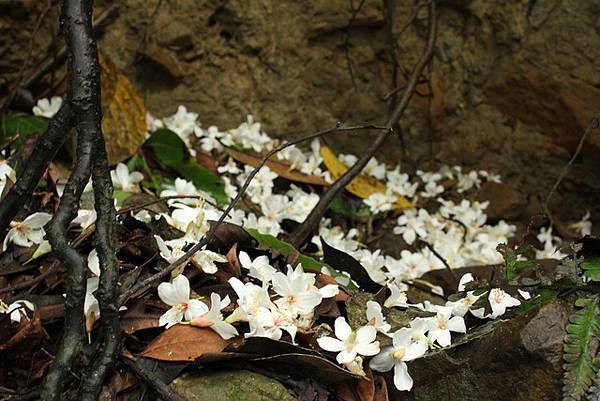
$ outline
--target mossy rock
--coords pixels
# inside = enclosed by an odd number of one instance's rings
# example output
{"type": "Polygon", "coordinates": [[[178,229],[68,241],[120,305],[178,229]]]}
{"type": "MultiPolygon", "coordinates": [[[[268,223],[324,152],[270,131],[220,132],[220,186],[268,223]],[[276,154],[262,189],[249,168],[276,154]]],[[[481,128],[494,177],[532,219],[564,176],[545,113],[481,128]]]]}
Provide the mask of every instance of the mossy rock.
{"type": "Polygon", "coordinates": [[[264,375],[246,370],[232,370],[230,371],[203,371],[186,374],[174,380],[171,385],[178,393],[189,401],[281,401],[296,401],[297,399],[289,393],[287,389],[279,382],[264,375]]]}

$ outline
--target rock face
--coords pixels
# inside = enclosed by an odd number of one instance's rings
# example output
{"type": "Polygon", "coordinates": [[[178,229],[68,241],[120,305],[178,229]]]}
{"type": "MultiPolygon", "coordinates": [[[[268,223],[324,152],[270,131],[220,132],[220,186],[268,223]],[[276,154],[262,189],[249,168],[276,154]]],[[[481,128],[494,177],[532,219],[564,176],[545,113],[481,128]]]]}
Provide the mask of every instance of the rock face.
{"type": "MultiPolygon", "coordinates": [[[[173,113],[180,102],[198,113],[204,126],[216,125],[224,129],[236,126],[251,112],[263,125],[271,135],[292,137],[334,125],[338,121],[348,123],[385,121],[387,106],[383,98],[390,92],[393,70],[388,53],[384,12],[381,0],[351,1],[344,0],[264,1],[194,1],[120,0],[118,15],[110,19],[100,35],[100,47],[135,84],[153,114],[162,116],[173,113]]],[[[519,0],[501,3],[483,0],[438,1],[439,35],[428,86],[421,84],[401,124],[408,157],[402,168],[408,171],[434,156],[439,161],[489,169],[502,174],[506,183],[532,201],[546,195],[577,143],[582,129],[600,109],[600,63],[599,0],[519,0]]],[[[62,43],[52,41],[58,31],[58,6],[45,10],[45,2],[21,1],[0,3],[0,70],[0,94],[7,93],[24,69],[24,77],[36,69],[36,63],[62,43]],[[36,20],[42,16],[40,26],[34,35],[36,20]],[[26,55],[32,40],[32,59],[26,55]]],[[[553,208],[562,220],[577,220],[589,208],[593,217],[600,215],[600,179],[597,175],[600,131],[596,129],[554,199],[553,208]]],[[[399,72],[397,78],[400,87],[420,53],[427,30],[425,9],[419,10],[413,23],[399,35],[398,47],[399,72]]],[[[337,150],[358,153],[372,138],[365,134],[327,139],[337,150]]],[[[31,88],[35,97],[60,91],[60,73],[31,88]]],[[[396,32],[411,18],[414,2],[395,2],[396,32]]],[[[396,164],[400,156],[400,139],[392,137],[379,158],[396,164]]],[[[98,12],[115,3],[107,0],[95,1],[98,12]]]]}
{"type": "Polygon", "coordinates": [[[442,400],[481,401],[552,401],[561,399],[562,377],[562,343],[570,311],[561,301],[553,301],[528,314],[505,322],[495,322],[493,330],[466,344],[456,346],[409,363],[409,371],[414,380],[414,386],[410,393],[390,392],[390,400],[413,400],[417,401],[442,400]]]}

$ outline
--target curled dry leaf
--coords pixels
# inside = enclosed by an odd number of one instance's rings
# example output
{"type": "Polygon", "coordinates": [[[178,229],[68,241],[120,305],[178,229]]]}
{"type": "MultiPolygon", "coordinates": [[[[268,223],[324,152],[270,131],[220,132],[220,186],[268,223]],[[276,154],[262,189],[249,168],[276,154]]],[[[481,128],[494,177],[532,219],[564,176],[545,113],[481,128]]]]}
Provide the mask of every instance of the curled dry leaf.
{"type": "Polygon", "coordinates": [[[321,236],[321,241],[323,248],[323,256],[324,262],[335,269],[349,273],[353,279],[357,282],[362,289],[367,292],[376,293],[380,290],[382,286],[371,279],[365,268],[353,257],[345,252],[332,247],[326,243],[324,239],[321,236]]]}
{"type": "Polygon", "coordinates": [[[372,372],[367,365],[364,369],[366,375],[366,379],[361,379],[357,381],[345,381],[339,384],[337,388],[337,394],[339,400],[346,401],[374,401],[375,393],[375,386],[376,384],[372,372]]]}
{"type": "MultiPolygon", "coordinates": [[[[367,198],[374,193],[386,193],[387,189],[385,183],[378,180],[373,177],[366,174],[361,174],[355,178],[346,186],[346,190],[355,195],[363,199],[367,198]]],[[[326,146],[321,146],[320,151],[322,157],[325,165],[331,174],[333,179],[337,179],[343,175],[348,169],[348,168],[343,162],[339,161],[335,154],[326,146]]],[[[400,210],[413,207],[413,205],[405,198],[398,195],[398,200],[394,206],[394,208],[400,210]]]]}
{"type": "Polygon", "coordinates": [[[193,361],[208,352],[220,352],[228,345],[227,341],[223,340],[219,335],[209,328],[200,328],[187,325],[180,325],[178,324],[166,330],[153,340],[147,347],[142,354],[143,357],[166,361],[188,362],[193,361]]]}
{"type": "Polygon", "coordinates": [[[229,273],[238,278],[241,276],[241,265],[239,259],[237,255],[237,243],[234,243],[233,245],[227,254],[226,257],[229,263],[228,266],[230,269],[229,273]]]}

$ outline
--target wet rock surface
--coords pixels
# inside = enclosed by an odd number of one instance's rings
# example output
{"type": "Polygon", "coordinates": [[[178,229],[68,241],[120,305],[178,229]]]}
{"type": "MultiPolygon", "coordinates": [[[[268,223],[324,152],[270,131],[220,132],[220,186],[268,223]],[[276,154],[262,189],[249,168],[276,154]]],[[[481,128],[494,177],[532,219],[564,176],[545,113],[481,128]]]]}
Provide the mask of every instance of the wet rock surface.
{"type": "Polygon", "coordinates": [[[562,343],[570,309],[561,301],[556,300],[546,304],[537,310],[511,320],[494,322],[487,330],[483,329],[479,337],[465,344],[460,344],[409,363],[409,371],[414,380],[414,386],[410,393],[390,391],[390,400],[423,400],[500,401],[550,401],[561,399],[562,377],[562,343]]]}

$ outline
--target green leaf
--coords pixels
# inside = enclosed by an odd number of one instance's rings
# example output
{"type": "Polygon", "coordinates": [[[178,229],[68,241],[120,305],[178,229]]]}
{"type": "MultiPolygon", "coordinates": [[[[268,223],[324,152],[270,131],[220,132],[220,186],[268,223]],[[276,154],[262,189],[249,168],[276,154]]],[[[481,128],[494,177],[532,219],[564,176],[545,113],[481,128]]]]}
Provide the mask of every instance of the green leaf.
{"type": "MultiPolygon", "coordinates": [[[[286,259],[292,252],[297,252],[296,248],[292,245],[284,241],[278,239],[268,234],[259,233],[256,229],[249,229],[245,229],[258,243],[258,249],[267,250],[277,249],[286,259]]],[[[319,271],[324,267],[327,267],[328,271],[334,278],[340,276],[347,278],[348,277],[334,268],[327,264],[319,261],[309,256],[298,253],[299,255],[297,261],[302,264],[303,267],[319,271]]],[[[347,287],[350,288],[356,288],[356,287],[351,280],[347,287]]]]}
{"type": "MultiPolygon", "coordinates": [[[[252,237],[258,241],[258,249],[268,250],[277,249],[286,259],[292,252],[296,251],[293,245],[278,239],[268,234],[259,233],[256,229],[245,229],[252,237]]],[[[304,267],[320,271],[323,266],[327,266],[324,263],[320,262],[313,258],[305,255],[300,254],[298,260],[302,265],[304,267]]]]}
{"type": "Polygon", "coordinates": [[[584,273],[584,276],[594,281],[600,281],[600,257],[596,256],[595,257],[589,258],[582,262],[580,266],[584,273]]]}
{"type": "Polygon", "coordinates": [[[45,132],[48,126],[48,119],[42,117],[22,114],[17,114],[13,115],[8,115],[0,116],[0,142],[8,141],[12,137],[16,137],[14,145],[19,146],[29,135],[34,133],[39,134],[45,132]]]}
{"type": "Polygon", "coordinates": [[[536,269],[538,265],[534,262],[529,260],[518,260],[519,256],[522,256],[529,252],[531,252],[533,248],[528,244],[524,244],[515,249],[510,248],[505,244],[499,244],[497,247],[497,251],[503,255],[505,262],[504,270],[506,281],[511,282],[519,276],[523,272],[528,269],[536,269]]]}
{"type": "Polygon", "coordinates": [[[593,342],[600,332],[600,316],[598,313],[598,296],[588,299],[578,299],[576,305],[583,308],[572,314],[566,329],[567,333],[564,340],[563,347],[563,359],[565,362],[563,365],[564,386],[563,384],[563,401],[579,401],[591,385],[593,379],[598,371],[598,365],[593,363],[593,359],[591,347],[593,342]]]}
{"type": "Polygon", "coordinates": [[[177,134],[167,129],[159,129],[153,133],[146,145],[151,147],[159,162],[163,167],[170,168],[174,170],[188,180],[193,182],[198,189],[207,192],[214,197],[218,204],[222,205],[228,203],[229,199],[225,193],[224,186],[219,177],[208,170],[189,157],[185,143],[181,140],[177,134]]]}
{"type": "Polygon", "coordinates": [[[358,220],[367,220],[371,213],[369,208],[365,204],[361,202],[356,205],[355,202],[350,202],[350,200],[344,196],[338,195],[332,201],[329,206],[330,210],[343,216],[351,219],[358,220]]]}

